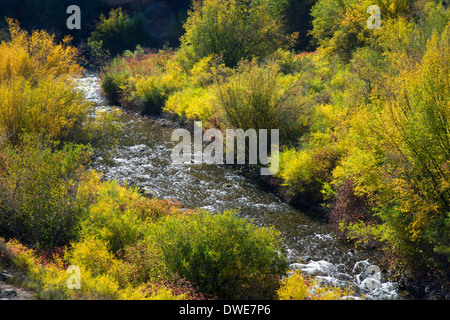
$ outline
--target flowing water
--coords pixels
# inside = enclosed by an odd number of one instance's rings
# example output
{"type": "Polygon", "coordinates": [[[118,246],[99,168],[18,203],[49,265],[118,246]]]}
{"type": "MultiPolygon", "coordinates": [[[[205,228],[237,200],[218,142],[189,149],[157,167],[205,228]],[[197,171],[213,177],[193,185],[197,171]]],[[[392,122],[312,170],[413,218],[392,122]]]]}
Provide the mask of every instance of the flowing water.
{"type": "MultiPolygon", "coordinates": [[[[175,199],[188,208],[200,208],[215,212],[231,209],[235,210],[242,216],[253,220],[257,225],[272,226],[280,232],[288,249],[288,256],[292,269],[299,268],[305,273],[316,276],[331,284],[349,286],[354,290],[356,298],[364,297],[370,299],[401,299],[397,284],[389,281],[383,272],[373,272],[379,270],[370,255],[336,239],[330,226],[303,213],[282,201],[278,197],[232,166],[226,165],[173,165],[170,160],[171,148],[176,144],[170,141],[173,128],[159,125],[144,117],[123,112],[119,120],[125,126],[118,139],[118,145],[107,160],[100,157],[94,162],[94,168],[103,172],[106,179],[113,179],[134,184],[159,198],[175,199]]],[[[101,93],[98,76],[92,74],[84,77],[81,81],[80,86],[87,98],[95,103],[97,107],[109,110],[114,107],[108,106],[101,93]]]]}

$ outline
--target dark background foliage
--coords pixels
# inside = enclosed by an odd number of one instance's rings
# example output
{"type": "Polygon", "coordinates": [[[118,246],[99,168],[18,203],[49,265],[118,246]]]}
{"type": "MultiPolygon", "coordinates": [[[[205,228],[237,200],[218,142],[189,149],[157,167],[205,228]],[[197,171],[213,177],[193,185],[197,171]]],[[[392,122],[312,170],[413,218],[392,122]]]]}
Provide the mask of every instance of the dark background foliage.
{"type": "MultiPolygon", "coordinates": [[[[6,26],[5,16],[16,19],[21,23],[22,28],[27,30],[44,29],[60,38],[68,34],[73,36],[74,40],[73,44],[77,46],[85,42],[95,28],[101,14],[107,16],[111,9],[120,7],[132,17],[138,16],[143,17],[140,21],[142,25],[140,45],[158,48],[168,45],[174,47],[179,46],[179,39],[183,32],[183,24],[186,20],[188,11],[191,5],[191,0],[0,0],[0,28],[5,30],[6,26]],[[66,26],[67,18],[71,15],[66,13],[66,8],[71,5],[79,5],[81,12],[81,30],[69,30],[66,26]]],[[[317,0],[290,0],[285,14],[288,33],[299,32],[300,36],[294,49],[301,50],[314,49],[308,32],[312,27],[310,13],[311,7],[317,0]]],[[[0,39],[6,37],[6,30],[0,34],[0,39]]],[[[125,49],[134,49],[135,45],[125,49]]]]}

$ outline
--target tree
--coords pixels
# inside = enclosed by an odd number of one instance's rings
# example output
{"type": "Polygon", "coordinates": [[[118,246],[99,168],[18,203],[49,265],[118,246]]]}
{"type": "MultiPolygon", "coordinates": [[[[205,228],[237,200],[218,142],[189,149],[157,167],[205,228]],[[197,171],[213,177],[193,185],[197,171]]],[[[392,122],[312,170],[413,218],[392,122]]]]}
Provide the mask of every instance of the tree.
{"type": "Polygon", "coordinates": [[[280,47],[288,48],[292,44],[297,34],[286,35],[283,14],[287,1],[261,0],[253,0],[249,1],[235,0],[226,1],[220,0],[195,0],[191,11],[184,27],[186,32],[181,39],[182,50],[187,54],[190,61],[194,63],[211,54],[221,55],[227,66],[235,66],[241,59],[254,57],[263,58],[274,52],[280,47]]]}

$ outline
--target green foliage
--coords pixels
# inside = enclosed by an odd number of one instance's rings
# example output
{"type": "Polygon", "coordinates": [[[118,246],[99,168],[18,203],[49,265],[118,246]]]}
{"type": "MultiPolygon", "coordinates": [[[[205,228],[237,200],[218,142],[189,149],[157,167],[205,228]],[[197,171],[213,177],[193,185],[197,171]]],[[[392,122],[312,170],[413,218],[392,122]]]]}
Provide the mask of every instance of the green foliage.
{"type": "Polygon", "coordinates": [[[156,53],[144,52],[139,46],[134,53],[128,52],[122,57],[117,57],[102,71],[102,88],[109,102],[113,104],[119,104],[125,107],[138,108],[142,113],[160,113],[169,93],[177,89],[180,85],[181,80],[180,75],[176,69],[166,72],[166,69],[172,66],[173,52],[162,50],[156,53]]]}
{"type": "Polygon", "coordinates": [[[214,89],[218,109],[223,110],[226,125],[244,130],[251,129],[280,129],[280,140],[288,141],[301,133],[302,126],[297,121],[305,111],[300,109],[296,99],[300,94],[300,89],[297,85],[298,76],[281,74],[279,65],[275,62],[270,62],[260,65],[255,60],[251,62],[242,61],[237,68],[233,70],[231,76],[222,76],[219,72],[214,89]]]}
{"type": "Polygon", "coordinates": [[[84,165],[89,161],[90,151],[87,147],[67,144],[60,150],[53,150],[53,143],[45,143],[28,137],[21,147],[6,146],[2,152],[2,160],[0,184],[1,191],[0,230],[3,235],[19,239],[25,244],[46,249],[67,244],[71,240],[77,238],[83,211],[77,204],[76,197],[78,186],[78,181],[85,170],[84,165]]]}
{"type": "Polygon", "coordinates": [[[190,60],[192,65],[204,57],[214,54],[222,57],[227,66],[235,66],[242,59],[248,59],[253,57],[264,58],[281,47],[288,47],[296,37],[286,35],[284,30],[283,11],[286,5],[286,1],[259,0],[245,1],[231,0],[233,1],[209,0],[205,1],[194,1],[192,8],[184,27],[186,31],[181,40],[181,52],[190,60]]]}
{"type": "Polygon", "coordinates": [[[180,217],[168,216],[159,220],[154,227],[147,240],[148,245],[155,246],[159,250],[168,271],[177,274],[198,287],[201,292],[223,299],[241,299],[246,297],[261,298],[272,298],[278,284],[278,280],[285,271],[287,260],[282,252],[283,248],[279,234],[272,229],[256,226],[230,212],[215,214],[204,212],[199,212],[192,215],[185,215],[180,217]]]}
{"type": "Polygon", "coordinates": [[[87,205],[87,212],[81,224],[80,235],[83,237],[94,236],[98,239],[108,243],[112,252],[116,253],[126,247],[135,243],[142,238],[148,223],[155,220],[163,215],[178,213],[178,208],[175,203],[154,199],[145,198],[136,188],[121,186],[115,181],[106,182],[100,183],[98,175],[92,172],[92,176],[85,180],[81,186],[81,192],[78,197],[79,201],[87,205]]]}
{"type": "Polygon", "coordinates": [[[143,28],[143,19],[142,14],[136,13],[130,15],[119,7],[119,8],[110,10],[107,19],[103,13],[99,17],[100,20],[88,39],[88,43],[92,49],[101,50],[105,53],[111,54],[113,57],[121,53],[125,50],[134,48],[139,44],[149,44],[150,40],[143,28]]]}
{"type": "MultiPolygon", "coordinates": [[[[448,262],[446,255],[448,244],[446,217],[448,213],[450,200],[448,190],[449,133],[446,128],[449,117],[448,108],[449,101],[448,72],[449,28],[441,29],[441,23],[434,23],[435,28],[424,49],[420,43],[413,40],[416,35],[423,35],[425,22],[416,24],[399,20],[387,26],[386,34],[380,38],[389,43],[390,49],[380,63],[391,67],[378,70],[378,80],[369,85],[366,74],[374,78],[375,72],[358,66],[361,78],[367,84],[366,88],[371,96],[366,101],[367,105],[353,114],[349,134],[345,139],[347,155],[334,171],[335,185],[339,186],[347,179],[353,179],[355,195],[370,197],[378,224],[362,224],[360,220],[349,225],[346,232],[363,243],[375,238],[388,243],[391,254],[408,265],[407,270],[423,270],[436,266],[448,280],[448,262]],[[395,26],[398,36],[396,41],[390,33],[395,26]]],[[[365,65],[370,57],[357,54],[365,65]]],[[[436,9],[436,4],[428,3],[432,7],[436,9]]]]}
{"type": "Polygon", "coordinates": [[[89,60],[92,66],[99,68],[103,67],[105,65],[110,62],[111,57],[110,52],[103,48],[103,40],[98,40],[88,39],[87,43],[89,60]]]}

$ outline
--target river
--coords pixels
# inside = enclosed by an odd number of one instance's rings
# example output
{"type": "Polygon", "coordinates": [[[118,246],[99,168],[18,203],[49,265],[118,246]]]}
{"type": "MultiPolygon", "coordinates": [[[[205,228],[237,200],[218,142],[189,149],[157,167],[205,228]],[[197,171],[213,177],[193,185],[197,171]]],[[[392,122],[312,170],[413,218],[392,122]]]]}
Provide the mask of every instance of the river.
{"type": "MultiPolygon", "coordinates": [[[[98,157],[93,164],[94,169],[104,172],[104,179],[116,179],[121,182],[126,182],[139,186],[148,193],[162,199],[173,199],[180,202],[182,206],[190,208],[200,208],[215,212],[233,208],[242,216],[253,220],[257,225],[272,226],[280,232],[288,249],[288,256],[292,268],[300,268],[302,272],[321,278],[327,283],[335,285],[350,286],[355,292],[355,298],[378,299],[403,299],[407,297],[399,291],[397,283],[388,281],[386,272],[377,272],[378,268],[369,253],[356,249],[351,245],[338,240],[328,224],[302,212],[281,200],[273,193],[267,190],[239,170],[229,165],[173,165],[170,160],[171,148],[176,144],[170,141],[173,128],[157,124],[142,116],[123,112],[119,120],[123,125],[123,130],[119,136],[117,146],[107,158],[98,157]]],[[[99,78],[94,73],[81,78],[80,86],[87,98],[95,103],[96,107],[111,110],[115,106],[109,106],[101,93],[99,78]]]]}

